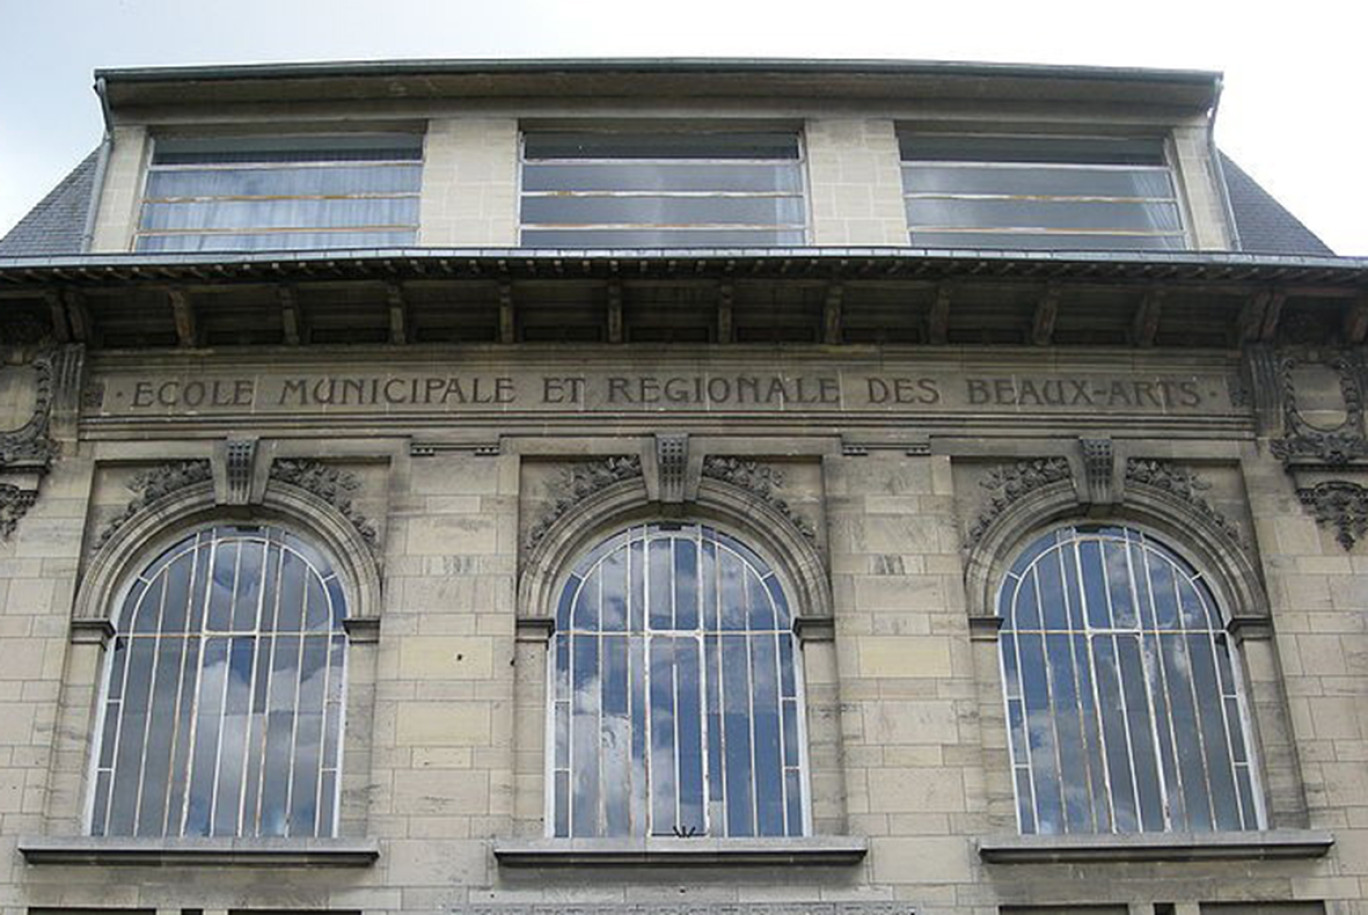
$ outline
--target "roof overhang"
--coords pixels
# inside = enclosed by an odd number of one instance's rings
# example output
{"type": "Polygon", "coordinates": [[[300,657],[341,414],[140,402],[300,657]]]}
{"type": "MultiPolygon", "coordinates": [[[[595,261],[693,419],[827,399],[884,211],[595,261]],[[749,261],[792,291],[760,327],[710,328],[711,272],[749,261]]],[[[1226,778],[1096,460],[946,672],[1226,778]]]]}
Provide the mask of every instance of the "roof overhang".
{"type": "Polygon", "coordinates": [[[416,60],[103,69],[94,72],[116,117],[121,110],[283,101],[356,102],[375,100],[543,98],[682,99],[735,98],[990,102],[1047,101],[1206,111],[1217,103],[1222,75],[1207,71],[893,60],[681,59],[416,60]]]}

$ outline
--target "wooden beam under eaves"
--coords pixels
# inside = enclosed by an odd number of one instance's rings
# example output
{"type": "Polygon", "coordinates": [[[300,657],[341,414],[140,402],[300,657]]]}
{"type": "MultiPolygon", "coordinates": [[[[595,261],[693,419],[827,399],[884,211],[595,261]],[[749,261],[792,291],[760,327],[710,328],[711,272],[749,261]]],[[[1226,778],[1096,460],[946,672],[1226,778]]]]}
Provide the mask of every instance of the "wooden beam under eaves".
{"type": "Polygon", "coordinates": [[[1154,345],[1162,314],[1163,289],[1151,289],[1146,292],[1138,305],[1132,322],[1131,337],[1133,344],[1140,347],[1150,347],[1154,345]]]}
{"type": "Polygon", "coordinates": [[[1032,342],[1039,346],[1049,345],[1052,340],[1059,309],[1060,291],[1059,286],[1051,285],[1047,289],[1037,304],[1033,317],[1032,342]]]}
{"type": "Polygon", "coordinates": [[[54,290],[49,290],[44,293],[44,299],[49,308],[50,322],[54,339],[58,343],[66,343],[71,342],[71,333],[66,312],[61,294],[54,290]]]}
{"type": "Polygon", "coordinates": [[[99,345],[100,335],[92,314],[81,292],[73,289],[63,291],[62,295],[66,313],[73,339],[78,342],[94,346],[99,345]]]}
{"type": "Polygon", "coordinates": [[[608,281],[606,292],[606,307],[607,339],[609,343],[618,344],[624,342],[623,290],[621,280],[615,277],[608,281]]]}
{"type": "Polygon", "coordinates": [[[838,282],[832,282],[827,287],[823,313],[823,342],[828,345],[839,345],[843,339],[843,307],[844,285],[838,282]]]}
{"type": "Polygon", "coordinates": [[[734,342],[734,289],[731,283],[721,283],[718,288],[716,324],[717,343],[729,343],[734,342]]]}
{"type": "Polygon", "coordinates": [[[950,312],[954,289],[950,283],[942,283],[937,286],[935,300],[931,307],[928,317],[927,339],[931,344],[942,345],[948,343],[948,333],[950,312]]]}
{"type": "Polygon", "coordinates": [[[499,342],[506,344],[516,343],[516,316],[512,285],[507,278],[499,280],[498,286],[499,318],[499,342]]]}
{"type": "Polygon", "coordinates": [[[1358,299],[1346,309],[1343,324],[1343,331],[1346,342],[1355,345],[1363,344],[1368,334],[1368,292],[1360,295],[1358,299]]]}
{"type": "Polygon", "coordinates": [[[178,347],[191,348],[199,346],[199,338],[197,318],[189,293],[184,288],[173,288],[168,291],[168,298],[171,305],[176,331],[178,347]]]}
{"type": "Polygon", "coordinates": [[[401,345],[408,341],[409,309],[402,285],[398,283],[386,283],[386,295],[388,307],[389,329],[390,343],[401,345]]]}
{"type": "Polygon", "coordinates": [[[300,312],[294,287],[289,285],[282,285],[277,288],[277,296],[281,311],[282,337],[284,343],[293,346],[300,345],[302,338],[300,312]]]}
{"type": "Polygon", "coordinates": [[[1283,307],[1287,297],[1283,290],[1274,290],[1270,295],[1264,310],[1259,339],[1265,342],[1272,342],[1275,338],[1283,307]]]}

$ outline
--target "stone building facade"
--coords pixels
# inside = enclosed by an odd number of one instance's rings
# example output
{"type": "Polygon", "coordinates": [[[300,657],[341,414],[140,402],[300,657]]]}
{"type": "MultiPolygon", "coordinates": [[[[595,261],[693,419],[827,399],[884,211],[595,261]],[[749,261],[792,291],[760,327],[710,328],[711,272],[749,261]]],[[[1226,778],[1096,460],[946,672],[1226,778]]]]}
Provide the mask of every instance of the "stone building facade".
{"type": "Polygon", "coordinates": [[[1368,575],[1367,263],[1333,256],[1210,144],[1219,77],[1206,73],[900,63],[549,61],[265,66],[98,72],[109,132],[102,147],[0,243],[0,344],[0,905],[5,915],[390,912],[538,915],[1287,914],[1368,912],[1368,575]]]}

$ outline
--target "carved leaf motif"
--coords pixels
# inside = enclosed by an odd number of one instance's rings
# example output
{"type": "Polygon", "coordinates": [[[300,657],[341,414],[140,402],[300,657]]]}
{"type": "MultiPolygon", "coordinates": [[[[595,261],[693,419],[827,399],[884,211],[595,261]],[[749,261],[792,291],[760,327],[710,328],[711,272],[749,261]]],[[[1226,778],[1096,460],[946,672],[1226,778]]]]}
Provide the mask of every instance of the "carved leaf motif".
{"type": "Polygon", "coordinates": [[[719,480],[750,492],[782,514],[806,539],[815,540],[816,532],[812,525],[795,511],[777,492],[784,484],[784,475],[781,469],[751,460],[722,456],[708,456],[703,461],[702,476],[719,480]]]}
{"type": "Polygon", "coordinates": [[[374,525],[354,506],[351,494],[360,489],[360,483],[354,475],[333,466],[309,459],[278,459],[272,462],[269,474],[270,478],[303,489],[330,504],[343,515],[372,550],[378,549],[378,537],[374,525]]]}
{"type": "Polygon", "coordinates": [[[25,515],[35,502],[38,494],[37,490],[26,490],[10,484],[0,484],[0,537],[7,540],[13,533],[19,520],[25,515]]]}
{"type": "Polygon", "coordinates": [[[1336,541],[1348,552],[1368,531],[1368,489],[1346,481],[1326,481],[1309,488],[1297,489],[1298,497],[1304,506],[1310,509],[1318,524],[1334,526],[1336,533],[1336,541]]]}
{"type": "Polygon", "coordinates": [[[176,462],[170,462],[134,475],[127,488],[137,496],[125,505],[123,510],[106,524],[95,541],[96,548],[106,544],[114,533],[143,508],[170,494],[190,486],[210,479],[210,463],[206,460],[199,459],[176,462]]]}
{"type": "Polygon", "coordinates": [[[1128,484],[1136,484],[1159,490],[1179,499],[1216,524],[1237,543],[1243,542],[1239,528],[1211,505],[1202,494],[1211,488],[1211,484],[1189,469],[1159,460],[1129,459],[1126,465],[1126,479],[1128,484]]]}
{"type": "Polygon", "coordinates": [[[551,508],[544,513],[529,532],[526,542],[528,548],[533,547],[543,539],[555,522],[572,508],[594,494],[618,482],[642,476],[642,467],[639,455],[621,455],[588,462],[580,462],[565,470],[560,481],[554,488],[555,498],[551,508]]]}
{"type": "Polygon", "coordinates": [[[1070,478],[1071,471],[1067,460],[1063,456],[1021,461],[1006,467],[995,468],[980,482],[980,486],[990,491],[989,499],[968,534],[970,544],[977,543],[996,519],[1015,502],[1027,494],[1044,486],[1070,478]]]}

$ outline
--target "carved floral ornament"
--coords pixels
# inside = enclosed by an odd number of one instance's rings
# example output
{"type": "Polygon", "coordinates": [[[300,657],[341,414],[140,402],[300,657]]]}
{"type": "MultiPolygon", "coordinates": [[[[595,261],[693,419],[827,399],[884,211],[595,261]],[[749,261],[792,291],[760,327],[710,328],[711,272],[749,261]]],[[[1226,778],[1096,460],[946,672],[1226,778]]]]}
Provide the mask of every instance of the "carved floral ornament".
{"type": "MultiPolygon", "coordinates": [[[[526,547],[531,549],[540,543],[557,521],[585,500],[618,483],[643,477],[643,467],[638,455],[620,455],[578,462],[564,470],[559,481],[552,484],[552,503],[532,527],[526,539],[526,547]]],[[[704,458],[701,470],[702,477],[719,481],[742,490],[779,513],[807,540],[816,541],[816,531],[812,523],[803,517],[779,494],[785,479],[781,469],[746,458],[710,455],[704,458]]],[[[674,467],[673,476],[678,477],[671,488],[682,490],[683,466],[674,467]]],[[[662,497],[667,488],[662,484],[662,497]]]]}
{"type": "Polygon", "coordinates": [[[1311,511],[1318,525],[1333,527],[1336,531],[1336,540],[1346,551],[1351,550],[1358,540],[1368,533],[1368,488],[1347,481],[1333,480],[1318,483],[1314,486],[1298,489],[1297,494],[1302,504],[1311,511]]]}
{"type": "MultiPolygon", "coordinates": [[[[1055,483],[1072,479],[1072,469],[1065,457],[1048,457],[1020,461],[993,469],[979,484],[990,493],[968,535],[970,546],[980,542],[991,527],[1014,504],[1033,492],[1055,483]]],[[[1204,494],[1212,485],[1193,471],[1167,461],[1131,458],[1126,461],[1125,476],[1127,488],[1140,487],[1159,493],[1165,498],[1183,503],[1186,508],[1212,523],[1238,545],[1243,541],[1238,527],[1210,504],[1204,494]]],[[[1088,468],[1097,476],[1099,468],[1088,468]]],[[[1085,446],[1085,459],[1089,449],[1085,446]]]]}
{"type": "MultiPolygon", "coordinates": [[[[270,471],[270,479],[302,489],[330,504],[347,520],[372,550],[378,547],[376,529],[352,503],[352,494],[361,486],[354,475],[317,461],[302,459],[285,459],[273,461],[270,471]]],[[[138,473],[128,482],[128,489],[136,495],[121,511],[104,526],[93,544],[97,549],[107,544],[116,532],[141,511],[164,497],[212,479],[211,464],[206,458],[165,463],[138,473]]]]}

